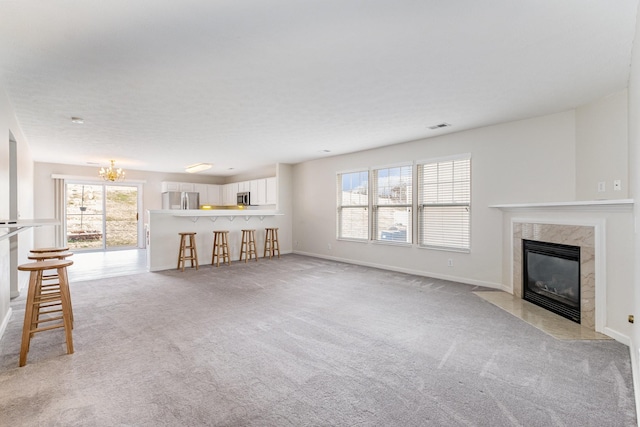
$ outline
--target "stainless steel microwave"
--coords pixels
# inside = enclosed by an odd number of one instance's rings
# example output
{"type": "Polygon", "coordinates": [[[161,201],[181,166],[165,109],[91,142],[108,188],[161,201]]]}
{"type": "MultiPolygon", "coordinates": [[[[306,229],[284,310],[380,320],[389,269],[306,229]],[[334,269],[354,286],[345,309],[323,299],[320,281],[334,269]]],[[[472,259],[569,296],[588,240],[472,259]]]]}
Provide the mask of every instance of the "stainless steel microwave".
{"type": "Polygon", "coordinates": [[[249,206],[250,204],[250,192],[240,192],[238,193],[237,194],[237,205],[242,206],[249,206]]]}

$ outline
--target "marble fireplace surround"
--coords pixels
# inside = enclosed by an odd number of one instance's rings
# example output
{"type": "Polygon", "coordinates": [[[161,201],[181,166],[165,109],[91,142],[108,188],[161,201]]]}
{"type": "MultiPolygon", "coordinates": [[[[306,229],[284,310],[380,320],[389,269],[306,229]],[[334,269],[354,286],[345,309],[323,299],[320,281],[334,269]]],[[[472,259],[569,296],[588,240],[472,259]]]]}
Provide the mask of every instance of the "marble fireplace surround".
{"type": "Polygon", "coordinates": [[[522,239],[575,246],[580,247],[581,325],[589,329],[601,332],[604,325],[603,317],[606,304],[606,294],[602,274],[596,275],[597,267],[597,261],[601,261],[605,250],[601,246],[602,240],[598,238],[604,228],[602,224],[596,223],[590,225],[547,223],[537,220],[530,220],[513,218],[512,223],[513,247],[512,263],[513,275],[513,293],[517,298],[522,298],[523,289],[522,262],[522,239]]]}

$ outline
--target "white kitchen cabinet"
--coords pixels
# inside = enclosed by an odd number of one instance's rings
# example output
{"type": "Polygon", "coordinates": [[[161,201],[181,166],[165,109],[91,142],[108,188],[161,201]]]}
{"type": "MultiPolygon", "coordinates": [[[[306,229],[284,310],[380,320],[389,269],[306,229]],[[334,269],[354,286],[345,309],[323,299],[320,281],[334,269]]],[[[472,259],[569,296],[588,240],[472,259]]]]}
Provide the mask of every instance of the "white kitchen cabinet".
{"type": "Polygon", "coordinates": [[[266,205],[266,179],[258,179],[250,181],[250,189],[251,205],[266,205]]]}
{"type": "Polygon", "coordinates": [[[178,191],[182,192],[183,191],[189,192],[198,191],[194,189],[194,183],[176,182],[171,182],[165,181],[161,183],[162,192],[173,191],[178,191]]]}
{"type": "Polygon", "coordinates": [[[222,204],[221,201],[221,185],[209,184],[207,186],[207,200],[208,200],[207,204],[215,206],[218,206],[222,204]]]}
{"type": "Polygon", "coordinates": [[[266,189],[265,204],[269,205],[273,205],[277,204],[277,182],[276,177],[266,178],[266,189]]]}
{"type": "Polygon", "coordinates": [[[165,181],[161,183],[161,186],[162,192],[175,191],[180,191],[180,183],[176,182],[167,182],[165,181]]]}
{"type": "Polygon", "coordinates": [[[228,206],[237,204],[238,183],[232,183],[230,184],[225,184],[223,187],[223,205],[228,206]]]}
{"type": "Polygon", "coordinates": [[[180,182],[179,185],[179,191],[184,192],[193,192],[198,190],[195,190],[195,185],[194,183],[190,183],[180,182]]]}
{"type": "Polygon", "coordinates": [[[210,204],[208,194],[207,184],[194,183],[193,186],[195,192],[199,193],[199,204],[202,205],[206,204],[210,204]]]}
{"type": "Polygon", "coordinates": [[[238,192],[249,192],[250,190],[250,181],[245,181],[237,183],[238,187],[238,192]]]}

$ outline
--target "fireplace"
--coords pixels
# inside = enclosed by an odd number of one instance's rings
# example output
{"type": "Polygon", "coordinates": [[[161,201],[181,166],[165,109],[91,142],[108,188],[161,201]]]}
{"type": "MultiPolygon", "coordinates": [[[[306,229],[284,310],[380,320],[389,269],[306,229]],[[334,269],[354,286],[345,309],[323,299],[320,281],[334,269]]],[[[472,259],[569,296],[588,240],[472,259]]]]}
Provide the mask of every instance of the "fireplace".
{"type": "Polygon", "coordinates": [[[526,300],[569,319],[577,323],[581,323],[580,266],[580,247],[561,244],[523,239],[522,244],[523,282],[522,297],[526,300]]]}

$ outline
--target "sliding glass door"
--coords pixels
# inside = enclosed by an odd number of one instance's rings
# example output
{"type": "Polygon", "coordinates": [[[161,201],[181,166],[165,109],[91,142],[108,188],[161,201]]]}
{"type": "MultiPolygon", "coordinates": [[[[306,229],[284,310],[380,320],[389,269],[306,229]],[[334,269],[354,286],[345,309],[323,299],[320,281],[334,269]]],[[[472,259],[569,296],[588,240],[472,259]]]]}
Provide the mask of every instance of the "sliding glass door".
{"type": "Polygon", "coordinates": [[[139,247],[140,238],[139,209],[139,196],[140,190],[137,185],[108,184],[88,182],[67,182],[66,187],[66,232],[67,242],[71,250],[99,250],[122,249],[139,247]]]}

